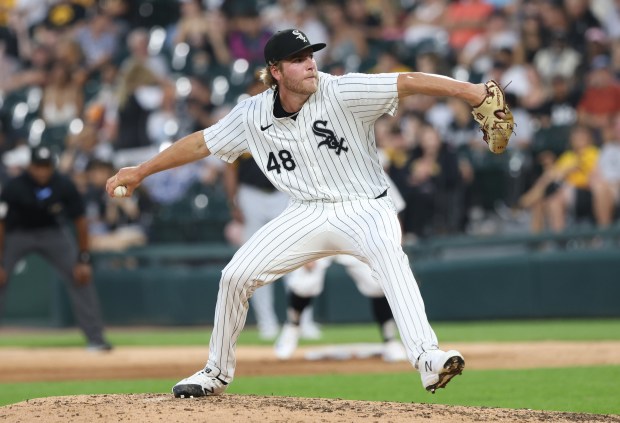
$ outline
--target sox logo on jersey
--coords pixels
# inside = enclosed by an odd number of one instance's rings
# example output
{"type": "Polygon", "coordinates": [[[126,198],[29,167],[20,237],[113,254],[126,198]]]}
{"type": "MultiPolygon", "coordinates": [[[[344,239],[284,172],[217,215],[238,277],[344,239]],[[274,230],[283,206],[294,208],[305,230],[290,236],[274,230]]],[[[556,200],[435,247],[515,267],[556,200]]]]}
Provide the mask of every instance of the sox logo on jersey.
{"type": "Polygon", "coordinates": [[[330,149],[335,149],[336,155],[340,155],[341,151],[348,152],[348,147],[344,146],[345,139],[343,138],[338,139],[334,132],[326,127],[328,122],[324,120],[316,120],[313,125],[313,133],[318,136],[325,139],[318,144],[319,149],[322,145],[326,145],[330,149]],[[323,128],[319,127],[320,124],[323,128]]]}

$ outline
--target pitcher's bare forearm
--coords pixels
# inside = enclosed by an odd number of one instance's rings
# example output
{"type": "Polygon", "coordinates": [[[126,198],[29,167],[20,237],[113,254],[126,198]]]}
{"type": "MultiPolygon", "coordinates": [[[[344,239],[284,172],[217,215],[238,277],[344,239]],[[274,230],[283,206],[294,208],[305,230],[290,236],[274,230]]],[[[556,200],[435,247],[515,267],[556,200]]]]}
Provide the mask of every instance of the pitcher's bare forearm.
{"type": "Polygon", "coordinates": [[[138,170],[143,179],[148,176],[158,172],[176,167],[205,158],[211,154],[205,143],[202,130],[193,133],[182,138],[152,158],[138,166],[138,170]]]}
{"type": "Polygon", "coordinates": [[[476,106],[482,102],[486,95],[486,89],[484,84],[474,84],[467,82],[459,81],[449,77],[440,75],[417,72],[399,74],[397,85],[400,99],[412,95],[419,94],[431,96],[450,97],[456,97],[466,102],[472,106],[476,106]]]}
{"type": "Polygon", "coordinates": [[[137,166],[123,168],[119,170],[117,174],[109,178],[106,185],[106,192],[113,197],[115,188],[122,185],[127,188],[126,196],[130,196],[146,177],[156,173],[202,159],[210,155],[210,152],[205,143],[202,131],[197,131],[179,140],[147,161],[137,166]]]}

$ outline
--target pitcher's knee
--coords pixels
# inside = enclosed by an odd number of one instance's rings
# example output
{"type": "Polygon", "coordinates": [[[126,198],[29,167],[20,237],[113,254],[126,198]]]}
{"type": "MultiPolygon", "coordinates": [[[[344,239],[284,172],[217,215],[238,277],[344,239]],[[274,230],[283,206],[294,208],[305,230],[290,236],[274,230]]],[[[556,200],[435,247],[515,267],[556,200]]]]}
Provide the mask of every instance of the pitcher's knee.
{"type": "Polygon", "coordinates": [[[220,284],[225,285],[239,292],[247,292],[249,289],[252,293],[258,283],[258,279],[253,272],[249,272],[247,269],[228,266],[223,269],[220,284]]]}

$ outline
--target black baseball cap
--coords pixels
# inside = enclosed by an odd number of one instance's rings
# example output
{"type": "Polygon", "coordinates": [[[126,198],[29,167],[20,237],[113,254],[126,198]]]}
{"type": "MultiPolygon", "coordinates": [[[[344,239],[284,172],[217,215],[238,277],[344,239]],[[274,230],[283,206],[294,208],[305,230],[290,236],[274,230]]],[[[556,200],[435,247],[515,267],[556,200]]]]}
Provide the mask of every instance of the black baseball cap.
{"type": "Polygon", "coordinates": [[[42,165],[55,165],[55,157],[53,151],[49,147],[43,146],[31,147],[31,164],[42,165]]]}
{"type": "Polygon", "coordinates": [[[297,29],[286,29],[275,33],[267,42],[264,51],[265,60],[267,64],[275,63],[308,48],[312,48],[313,53],[326,47],[325,43],[310,44],[307,36],[301,31],[297,29]]]}

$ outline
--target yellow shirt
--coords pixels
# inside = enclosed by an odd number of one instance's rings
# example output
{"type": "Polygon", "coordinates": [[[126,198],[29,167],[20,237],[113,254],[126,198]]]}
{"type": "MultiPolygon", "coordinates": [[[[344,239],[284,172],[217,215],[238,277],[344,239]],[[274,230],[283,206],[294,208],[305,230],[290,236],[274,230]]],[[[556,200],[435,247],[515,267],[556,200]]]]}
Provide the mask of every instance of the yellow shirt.
{"type": "Polygon", "coordinates": [[[567,174],[565,181],[576,188],[588,188],[590,176],[597,164],[599,153],[599,149],[594,146],[587,146],[579,155],[573,151],[567,151],[562,154],[555,163],[555,168],[560,171],[573,168],[575,168],[567,174]]]}
{"type": "Polygon", "coordinates": [[[8,24],[8,20],[10,11],[15,7],[15,1],[17,0],[0,0],[0,26],[7,26],[8,24]]]}

